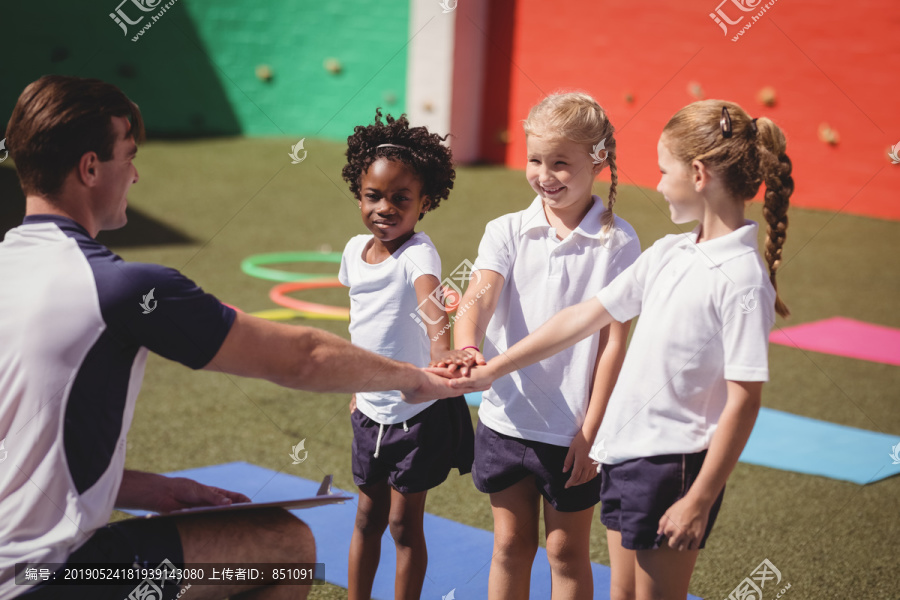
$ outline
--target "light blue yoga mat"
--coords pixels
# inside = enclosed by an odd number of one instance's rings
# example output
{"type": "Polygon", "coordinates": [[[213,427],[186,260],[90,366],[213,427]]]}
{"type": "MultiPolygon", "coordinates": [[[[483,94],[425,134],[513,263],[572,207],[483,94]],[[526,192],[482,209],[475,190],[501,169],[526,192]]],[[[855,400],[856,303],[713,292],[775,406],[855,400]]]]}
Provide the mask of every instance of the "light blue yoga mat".
{"type": "MultiPolygon", "coordinates": [[[[900,473],[900,457],[896,461],[891,457],[898,454],[892,449],[900,443],[900,437],[836,424],[772,409],[762,408],[752,433],[740,458],[742,462],[784,470],[827,477],[862,484],[874,482],[900,473]]],[[[469,405],[478,406],[481,400],[481,392],[466,394],[466,400],[469,405]]]]}
{"type": "Polygon", "coordinates": [[[894,446],[900,444],[900,437],[841,425],[762,407],[753,431],[740,458],[742,462],[827,477],[862,484],[874,482],[900,473],[900,459],[896,465],[891,457],[894,446]]]}
{"type": "MultiPolygon", "coordinates": [[[[493,539],[492,533],[426,513],[424,522],[429,558],[427,573],[422,595],[423,599],[441,599],[455,590],[453,597],[460,599],[486,598],[493,539]]],[[[191,478],[205,484],[241,492],[258,502],[284,500],[315,495],[320,483],[242,462],[237,462],[170,473],[168,475],[191,478]]],[[[349,546],[356,514],[356,500],[342,505],[332,505],[293,511],[311,527],[316,539],[318,561],[325,564],[325,579],[329,582],[346,588],[348,583],[348,564],[349,546]]],[[[380,600],[394,599],[395,549],[390,533],[386,532],[382,542],[382,553],[373,591],[373,598],[380,600]]],[[[545,550],[540,548],[531,575],[531,599],[545,600],[551,596],[550,572],[545,550]]],[[[594,563],[592,567],[596,600],[609,599],[609,567],[594,563]]],[[[700,600],[694,596],[688,596],[693,600],[700,600]]]]}

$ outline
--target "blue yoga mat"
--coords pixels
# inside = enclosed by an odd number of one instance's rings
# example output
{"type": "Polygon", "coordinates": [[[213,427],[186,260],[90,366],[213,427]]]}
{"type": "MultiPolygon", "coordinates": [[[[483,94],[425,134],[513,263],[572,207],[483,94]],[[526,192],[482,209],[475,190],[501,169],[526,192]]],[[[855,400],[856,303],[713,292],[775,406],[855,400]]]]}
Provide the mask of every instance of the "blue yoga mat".
{"type": "MultiPolygon", "coordinates": [[[[891,456],[893,447],[900,443],[900,437],[836,424],[772,409],[762,408],[752,433],[740,458],[742,462],[784,470],[827,477],[859,484],[871,483],[900,473],[900,459],[896,465],[891,456]]],[[[481,403],[481,392],[465,394],[468,405],[477,406],[481,403]]]]}
{"type": "Polygon", "coordinates": [[[740,458],[742,462],[827,477],[862,484],[874,482],[900,473],[900,462],[895,465],[891,457],[892,447],[900,443],[900,437],[841,425],[762,407],[753,431],[740,458]]]}
{"type": "MultiPolygon", "coordinates": [[[[429,558],[422,598],[441,598],[453,591],[456,598],[486,598],[493,539],[491,532],[468,526],[426,513],[424,522],[429,558]]],[[[310,496],[316,493],[319,483],[243,462],[236,462],[170,473],[168,475],[191,478],[205,484],[241,492],[258,502],[273,501],[310,496]]],[[[325,579],[329,582],[346,588],[348,584],[348,564],[349,546],[357,509],[355,500],[342,505],[330,505],[293,512],[310,526],[315,536],[318,561],[325,564],[325,579]]],[[[390,533],[386,532],[382,542],[382,553],[372,595],[376,600],[390,600],[394,599],[395,549],[390,533]]],[[[550,597],[550,572],[545,549],[540,548],[531,575],[531,598],[544,600],[550,597]]],[[[608,599],[610,569],[606,566],[594,563],[592,567],[596,599],[608,599]]],[[[693,600],[700,600],[694,596],[688,596],[693,600]]]]}

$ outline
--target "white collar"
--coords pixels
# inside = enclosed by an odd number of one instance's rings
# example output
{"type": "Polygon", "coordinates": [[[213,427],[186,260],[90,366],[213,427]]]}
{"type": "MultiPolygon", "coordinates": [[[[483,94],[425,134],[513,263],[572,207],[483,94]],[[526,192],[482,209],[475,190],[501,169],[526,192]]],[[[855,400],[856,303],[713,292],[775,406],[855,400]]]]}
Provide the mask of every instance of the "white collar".
{"type": "Polygon", "coordinates": [[[725,235],[709,240],[698,243],[696,241],[700,231],[700,225],[696,226],[693,231],[683,236],[676,246],[678,248],[694,248],[707,260],[708,266],[712,268],[720,266],[731,259],[749,252],[758,252],[757,240],[758,224],[750,220],[745,220],[744,225],[725,235]]]}
{"type": "MultiPolygon", "coordinates": [[[[606,239],[607,234],[603,233],[602,216],[606,209],[601,198],[593,194],[593,204],[587,213],[573,232],[585,237],[602,240],[606,239]]],[[[541,197],[537,196],[531,204],[524,212],[520,229],[520,234],[536,228],[550,228],[543,205],[541,197]]]]}

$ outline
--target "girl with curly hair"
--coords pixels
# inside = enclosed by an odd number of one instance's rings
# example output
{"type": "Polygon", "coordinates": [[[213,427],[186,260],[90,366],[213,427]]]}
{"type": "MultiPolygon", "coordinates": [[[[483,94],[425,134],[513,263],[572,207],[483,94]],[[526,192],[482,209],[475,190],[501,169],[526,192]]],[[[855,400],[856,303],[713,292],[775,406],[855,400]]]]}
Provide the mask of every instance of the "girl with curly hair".
{"type": "MultiPolygon", "coordinates": [[[[440,297],[441,262],[434,245],[425,233],[415,231],[415,224],[447,198],[455,177],[450,150],[440,142],[446,139],[421,127],[411,127],[405,116],[395,119],[388,114],[383,123],[378,109],[373,125],[357,126],[348,140],[347,161],[342,174],[357,200],[363,223],[371,234],[354,236],[346,245],[341,262],[339,280],[351,289],[350,330],[352,343],[377,353],[422,367],[449,350],[448,318],[440,297]]],[[[380,557],[381,539],[388,524],[396,546],[395,599],[420,598],[428,559],[422,521],[427,491],[443,482],[453,467],[468,474],[473,460],[473,429],[469,412],[463,396],[415,404],[404,403],[399,391],[357,393],[351,402],[351,419],[353,431],[352,471],[360,492],[357,515],[350,548],[348,590],[350,599],[369,599],[380,557]]]]}

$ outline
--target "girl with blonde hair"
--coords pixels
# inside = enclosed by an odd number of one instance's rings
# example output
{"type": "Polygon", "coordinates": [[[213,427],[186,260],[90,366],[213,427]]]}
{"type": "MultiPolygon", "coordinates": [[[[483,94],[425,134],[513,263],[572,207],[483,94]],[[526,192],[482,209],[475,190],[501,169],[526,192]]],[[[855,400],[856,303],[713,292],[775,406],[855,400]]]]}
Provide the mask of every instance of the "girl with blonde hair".
{"type": "Polygon", "coordinates": [[[794,185],[783,132],[768,118],[751,119],[742,108],[731,102],[708,100],[687,105],[666,124],[658,145],[661,179],[657,188],[669,204],[673,223],[699,222],[691,233],[668,235],[654,243],[632,265],[594,297],[563,310],[522,341],[483,365],[470,369],[459,383],[485,385],[554,355],[609,326],[641,316],[590,455],[601,464],[601,521],[606,525],[611,565],[611,599],[685,599],[697,556],[710,533],[723,497],[725,484],[747,442],[759,410],[763,382],[768,381],[768,335],[777,314],[787,316],[789,311],[776,292],[775,275],[780,263],[788,223],[786,213],[794,185]],[[768,225],[764,264],[757,250],[757,224],[744,218],[744,207],[764,181],[766,188],[763,212],[768,225]]]}
{"type": "MultiPolygon", "coordinates": [[[[455,350],[434,364],[465,370],[503,354],[559,310],[597,294],[640,255],[639,239],[630,225],[612,213],[617,191],[616,143],[613,126],[599,103],[584,93],[550,95],[531,110],[524,125],[527,136],[526,178],[537,195],[528,208],[488,222],[462,306],[472,306],[455,323],[455,350]],[[597,175],[609,166],[611,181],[607,203],[590,191],[597,175]]],[[[494,548],[489,577],[489,599],[529,597],[530,572],[538,546],[539,516],[543,505],[547,552],[552,574],[553,598],[588,599],[594,597],[589,548],[593,508],[600,498],[600,480],[588,454],[623,360],[629,322],[602,327],[560,354],[498,379],[483,396],[476,435],[473,480],[478,490],[490,494],[494,523],[494,548]]]]}

